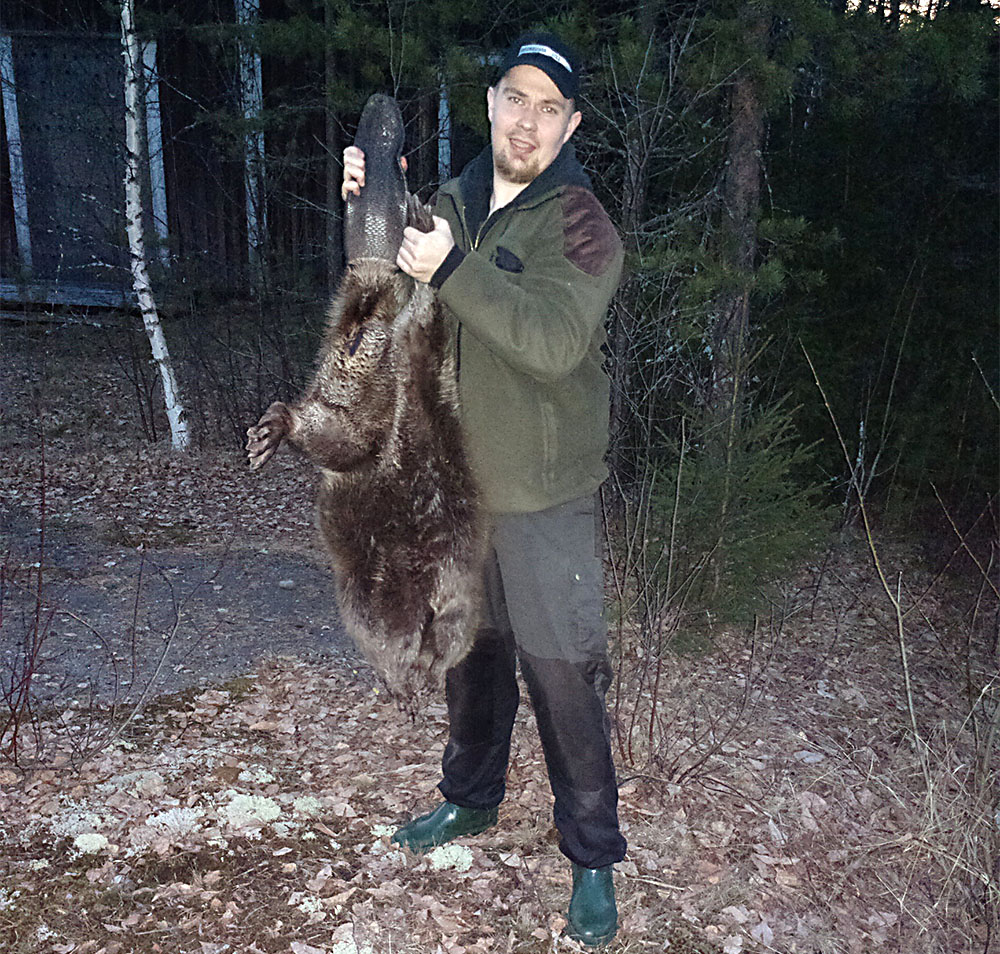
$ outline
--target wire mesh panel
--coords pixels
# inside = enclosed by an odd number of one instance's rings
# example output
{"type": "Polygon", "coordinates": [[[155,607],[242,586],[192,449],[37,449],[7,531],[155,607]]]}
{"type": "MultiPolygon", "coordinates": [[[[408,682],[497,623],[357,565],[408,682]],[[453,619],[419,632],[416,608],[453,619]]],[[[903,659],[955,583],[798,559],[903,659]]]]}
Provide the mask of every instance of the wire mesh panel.
{"type": "MultiPolygon", "coordinates": [[[[30,278],[48,285],[128,287],[127,256],[122,215],[124,162],[122,154],[124,137],[123,71],[119,39],[111,36],[18,33],[11,36],[12,74],[4,77],[6,83],[13,81],[23,165],[24,196],[30,233],[30,278]]],[[[0,262],[0,273],[5,278],[23,277],[24,255],[18,260],[0,262]]]]}

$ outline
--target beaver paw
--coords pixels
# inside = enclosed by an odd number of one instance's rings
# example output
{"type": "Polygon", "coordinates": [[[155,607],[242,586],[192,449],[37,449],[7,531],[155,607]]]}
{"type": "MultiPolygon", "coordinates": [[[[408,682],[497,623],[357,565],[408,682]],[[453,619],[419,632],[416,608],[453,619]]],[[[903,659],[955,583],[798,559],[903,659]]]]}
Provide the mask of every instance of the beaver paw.
{"type": "Polygon", "coordinates": [[[426,233],[432,232],[434,228],[433,216],[431,207],[422,203],[416,195],[408,193],[406,198],[407,210],[407,225],[426,233]]]}
{"type": "Polygon", "coordinates": [[[265,412],[256,425],[247,429],[247,439],[246,448],[250,469],[255,471],[261,468],[271,457],[290,430],[291,416],[288,407],[283,402],[275,402],[265,412]]]}

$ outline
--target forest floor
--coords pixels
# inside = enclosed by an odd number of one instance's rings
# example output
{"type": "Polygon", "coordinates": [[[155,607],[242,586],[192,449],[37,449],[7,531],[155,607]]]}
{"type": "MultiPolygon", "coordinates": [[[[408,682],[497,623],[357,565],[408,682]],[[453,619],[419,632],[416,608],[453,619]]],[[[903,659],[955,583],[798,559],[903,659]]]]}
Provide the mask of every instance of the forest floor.
{"type": "MultiPolygon", "coordinates": [[[[570,866],[557,850],[547,780],[530,706],[522,706],[516,726],[506,801],[497,828],[418,858],[389,842],[394,825],[433,805],[446,724],[443,702],[428,705],[414,721],[397,711],[342,633],[311,519],[312,474],[306,464],[284,451],[258,476],[247,473],[238,439],[178,455],[144,441],[128,378],[87,327],[23,328],[0,326],[0,648],[5,706],[0,712],[0,950],[14,954],[537,954],[584,950],[561,935],[570,888],[570,866]],[[33,664],[33,717],[13,726],[7,717],[30,644],[40,650],[33,664]]],[[[881,544],[880,556],[904,603],[901,627],[860,543],[840,543],[782,587],[773,618],[750,633],[717,629],[704,650],[670,655],[653,698],[617,631],[612,644],[622,676],[611,701],[629,858],[616,869],[621,928],[610,952],[841,954],[877,951],[940,954],[1000,953],[1000,793],[998,785],[996,606],[989,621],[980,580],[930,568],[898,540],[881,544]]]]}

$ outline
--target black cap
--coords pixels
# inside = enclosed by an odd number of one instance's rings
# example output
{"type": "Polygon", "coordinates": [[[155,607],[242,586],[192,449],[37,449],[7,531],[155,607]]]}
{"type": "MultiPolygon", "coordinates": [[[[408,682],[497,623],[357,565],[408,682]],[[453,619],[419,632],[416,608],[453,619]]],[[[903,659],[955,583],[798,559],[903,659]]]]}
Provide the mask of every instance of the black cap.
{"type": "Polygon", "coordinates": [[[551,78],[565,98],[575,99],[579,91],[580,81],[580,63],[576,51],[553,33],[541,31],[530,31],[521,35],[506,51],[500,65],[499,78],[504,75],[516,65],[529,65],[539,68],[551,78]]]}

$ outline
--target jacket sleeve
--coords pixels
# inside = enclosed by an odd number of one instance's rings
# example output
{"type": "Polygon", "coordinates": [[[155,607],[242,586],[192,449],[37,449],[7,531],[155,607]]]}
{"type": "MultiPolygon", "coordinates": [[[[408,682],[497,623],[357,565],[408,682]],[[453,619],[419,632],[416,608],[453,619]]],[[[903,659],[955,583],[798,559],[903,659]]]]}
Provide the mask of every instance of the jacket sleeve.
{"type": "Polygon", "coordinates": [[[439,299],[450,309],[465,328],[514,369],[543,380],[556,380],[571,373],[587,354],[595,332],[602,323],[620,278],[623,256],[621,243],[610,220],[590,191],[581,189],[570,189],[557,200],[559,212],[550,218],[551,228],[542,230],[543,237],[525,258],[523,272],[514,274],[497,267],[478,251],[452,253],[438,291],[439,299]]]}

